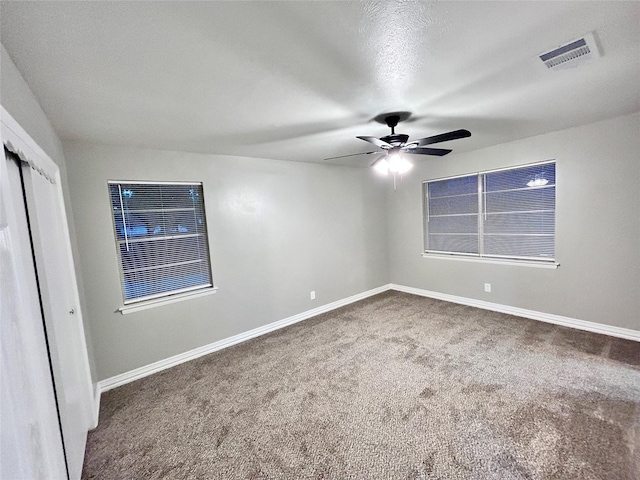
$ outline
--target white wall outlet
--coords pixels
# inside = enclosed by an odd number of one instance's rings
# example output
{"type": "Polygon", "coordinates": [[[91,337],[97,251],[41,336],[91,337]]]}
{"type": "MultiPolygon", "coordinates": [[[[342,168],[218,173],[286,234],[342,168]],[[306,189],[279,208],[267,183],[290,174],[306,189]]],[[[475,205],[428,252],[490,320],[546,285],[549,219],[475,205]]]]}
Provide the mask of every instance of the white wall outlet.
{"type": "Polygon", "coordinates": [[[491,284],[489,283],[485,283],[484,286],[484,291],[487,292],[491,292],[491,284]]]}
{"type": "Polygon", "coordinates": [[[310,294],[310,298],[311,300],[315,300],[316,296],[315,291],[311,291],[310,294]]]}

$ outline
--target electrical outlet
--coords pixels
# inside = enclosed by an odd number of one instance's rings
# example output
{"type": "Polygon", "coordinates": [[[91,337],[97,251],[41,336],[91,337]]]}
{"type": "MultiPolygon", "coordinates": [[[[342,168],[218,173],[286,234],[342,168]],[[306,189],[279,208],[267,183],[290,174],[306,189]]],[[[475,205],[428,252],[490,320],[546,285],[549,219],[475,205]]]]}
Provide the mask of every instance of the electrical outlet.
{"type": "Polygon", "coordinates": [[[485,283],[484,286],[484,291],[487,292],[491,292],[491,284],[489,283],[485,283]]]}
{"type": "Polygon", "coordinates": [[[316,296],[315,291],[311,291],[310,294],[310,298],[311,300],[315,300],[316,296]]]}

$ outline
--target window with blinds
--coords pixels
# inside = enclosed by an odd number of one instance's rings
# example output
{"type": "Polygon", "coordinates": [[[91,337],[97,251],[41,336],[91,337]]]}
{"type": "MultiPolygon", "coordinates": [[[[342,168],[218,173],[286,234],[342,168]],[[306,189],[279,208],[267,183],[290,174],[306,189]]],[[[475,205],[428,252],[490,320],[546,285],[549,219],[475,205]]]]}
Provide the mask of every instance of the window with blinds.
{"type": "Polygon", "coordinates": [[[555,252],[555,162],[545,162],[530,165],[424,182],[425,242],[425,252],[554,262],[555,252]]]}
{"type": "Polygon", "coordinates": [[[122,290],[125,304],[183,293],[213,286],[210,265],[202,183],[193,183],[109,182],[109,187],[116,243],[120,264],[122,290]]]}

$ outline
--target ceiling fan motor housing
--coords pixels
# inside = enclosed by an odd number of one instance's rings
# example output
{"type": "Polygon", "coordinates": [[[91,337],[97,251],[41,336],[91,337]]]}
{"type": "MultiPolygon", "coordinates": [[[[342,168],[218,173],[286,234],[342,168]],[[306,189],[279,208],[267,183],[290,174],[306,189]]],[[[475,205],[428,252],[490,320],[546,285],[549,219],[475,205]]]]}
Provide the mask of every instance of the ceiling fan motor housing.
{"type": "Polygon", "coordinates": [[[380,138],[382,141],[395,146],[398,146],[407,142],[409,137],[409,135],[403,134],[393,134],[383,137],[380,138]]]}

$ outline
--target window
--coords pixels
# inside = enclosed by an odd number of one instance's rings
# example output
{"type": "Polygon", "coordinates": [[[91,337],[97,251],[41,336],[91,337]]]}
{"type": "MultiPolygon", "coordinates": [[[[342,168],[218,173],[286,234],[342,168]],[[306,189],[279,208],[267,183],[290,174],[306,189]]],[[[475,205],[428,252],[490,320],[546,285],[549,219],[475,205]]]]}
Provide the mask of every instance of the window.
{"type": "Polygon", "coordinates": [[[485,172],[424,182],[425,242],[425,253],[433,253],[554,262],[555,252],[555,162],[545,162],[519,167],[485,172]]]}
{"type": "Polygon", "coordinates": [[[108,182],[113,216],[116,245],[119,257],[122,289],[125,304],[173,295],[180,293],[213,287],[210,266],[202,183],[195,183],[108,182]]]}

